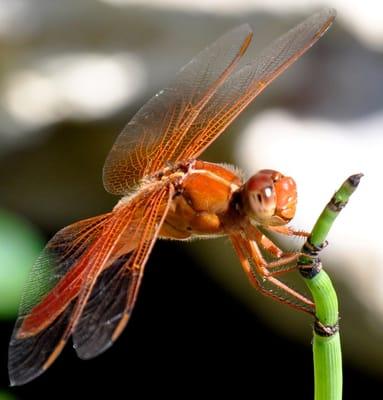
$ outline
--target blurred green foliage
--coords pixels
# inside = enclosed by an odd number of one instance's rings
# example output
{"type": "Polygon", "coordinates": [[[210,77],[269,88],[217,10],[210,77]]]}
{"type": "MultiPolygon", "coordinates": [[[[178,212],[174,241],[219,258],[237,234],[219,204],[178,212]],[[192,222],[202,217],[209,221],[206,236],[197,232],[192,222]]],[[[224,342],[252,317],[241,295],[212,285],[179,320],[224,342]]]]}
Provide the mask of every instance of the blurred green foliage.
{"type": "MultiPolygon", "coordinates": [[[[18,216],[1,209],[0,210],[0,319],[9,319],[14,318],[17,313],[21,292],[29,271],[34,261],[40,252],[43,245],[43,241],[40,235],[32,225],[18,216]]],[[[0,400],[3,399],[1,391],[0,393],[0,400]]]]}
{"type": "Polygon", "coordinates": [[[5,391],[1,390],[0,391],[0,400],[14,400],[14,396],[13,396],[9,393],[5,391]]]}

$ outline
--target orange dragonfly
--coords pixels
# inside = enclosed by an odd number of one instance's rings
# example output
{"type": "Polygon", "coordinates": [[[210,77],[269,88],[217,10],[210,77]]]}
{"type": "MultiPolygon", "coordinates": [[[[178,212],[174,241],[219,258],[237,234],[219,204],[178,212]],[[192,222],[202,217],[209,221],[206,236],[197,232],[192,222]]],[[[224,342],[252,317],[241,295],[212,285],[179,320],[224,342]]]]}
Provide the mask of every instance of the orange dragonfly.
{"type": "Polygon", "coordinates": [[[200,53],[181,69],[173,83],[150,99],[136,114],[118,137],[106,160],[103,171],[103,180],[106,191],[122,197],[111,212],[72,224],[59,231],[48,243],[32,268],[21,302],[19,314],[9,347],[9,373],[12,386],[23,384],[43,373],[55,360],[72,334],[77,355],[83,359],[93,358],[111,346],[122,332],[130,317],[135,303],[147,260],[157,238],[184,239],[228,235],[250,281],[264,294],[304,312],[313,313],[314,303],[279,280],[277,276],[293,268],[299,253],[284,253],[266,235],[270,232],[299,236],[304,235],[285,225],[294,217],[297,198],[295,181],[274,170],[261,170],[244,182],[239,171],[229,166],[210,163],[196,159],[264,88],[315,43],[327,30],[335,18],[335,10],[325,9],[313,15],[276,40],[252,62],[239,68],[238,63],[250,44],[252,33],[248,25],[242,25],[224,35],[200,53]],[[266,261],[261,251],[269,253],[273,260],[266,261]]]}

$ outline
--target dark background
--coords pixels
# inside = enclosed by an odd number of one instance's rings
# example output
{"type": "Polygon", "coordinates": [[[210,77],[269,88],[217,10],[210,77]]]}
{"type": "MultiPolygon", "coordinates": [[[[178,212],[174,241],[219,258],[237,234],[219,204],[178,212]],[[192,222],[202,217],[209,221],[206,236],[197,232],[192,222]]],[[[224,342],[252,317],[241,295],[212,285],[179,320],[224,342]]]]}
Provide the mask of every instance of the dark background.
{"type": "MultiPolygon", "coordinates": [[[[79,360],[69,344],[55,363],[44,375],[24,386],[10,389],[19,399],[39,398],[43,399],[92,397],[97,399],[106,398],[139,398],[149,395],[155,397],[218,396],[227,395],[239,398],[283,397],[305,399],[312,397],[312,367],[310,337],[304,345],[294,342],[272,330],[207,276],[194,261],[192,255],[176,243],[161,242],[156,247],[148,264],[146,274],[135,310],[126,330],[112,348],[98,358],[88,361],[79,360]]],[[[345,399],[370,398],[380,392],[381,386],[380,380],[346,363],[344,370],[345,399]]],[[[12,323],[0,324],[1,360],[6,358],[6,344],[12,331],[12,323]]],[[[7,373],[5,364],[1,362],[0,377],[0,387],[7,387],[7,373]]]]}

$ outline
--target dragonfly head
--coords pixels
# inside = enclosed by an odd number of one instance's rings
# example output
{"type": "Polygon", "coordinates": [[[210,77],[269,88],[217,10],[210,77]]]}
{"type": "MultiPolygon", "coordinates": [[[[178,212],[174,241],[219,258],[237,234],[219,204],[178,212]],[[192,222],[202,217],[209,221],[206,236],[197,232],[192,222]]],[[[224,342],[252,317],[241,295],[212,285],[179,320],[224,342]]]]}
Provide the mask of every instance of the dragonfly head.
{"type": "Polygon", "coordinates": [[[250,178],[243,186],[242,195],[242,200],[245,213],[257,223],[264,225],[273,225],[271,226],[283,225],[289,222],[295,215],[297,199],[296,185],[294,180],[290,177],[285,176],[279,172],[272,170],[261,170],[250,178]]]}

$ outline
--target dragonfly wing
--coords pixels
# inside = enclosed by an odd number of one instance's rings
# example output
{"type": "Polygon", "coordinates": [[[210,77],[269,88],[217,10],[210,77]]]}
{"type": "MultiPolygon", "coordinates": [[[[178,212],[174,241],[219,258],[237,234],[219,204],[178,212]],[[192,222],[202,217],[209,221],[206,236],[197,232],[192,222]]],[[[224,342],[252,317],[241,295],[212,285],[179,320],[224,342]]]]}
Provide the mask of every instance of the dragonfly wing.
{"type": "Polygon", "coordinates": [[[183,141],[183,149],[178,155],[178,160],[186,160],[198,157],[224,130],[253,99],[259,94],[277,77],[292,64],[314,44],[330,27],[335,17],[335,9],[325,9],[312,15],[276,40],[256,57],[253,61],[231,75],[218,89],[190,127],[188,134],[189,143],[183,141]]]}
{"type": "Polygon", "coordinates": [[[158,171],[165,166],[167,162],[179,160],[179,151],[191,141],[188,135],[188,129],[201,110],[213,95],[217,89],[234,70],[239,60],[246,50],[250,42],[252,35],[249,25],[242,25],[227,33],[200,53],[181,69],[172,84],[159,92],[142,107],[127,125],[118,137],[107,158],[104,166],[103,179],[106,190],[114,194],[125,194],[131,191],[140,181],[144,177],[158,171]]]}
{"type": "Polygon", "coordinates": [[[9,372],[11,383],[15,385],[25,383],[35,378],[43,372],[50,366],[60,353],[79,320],[100,274],[108,267],[112,267],[120,252],[127,248],[131,250],[139,246],[139,242],[122,243],[127,233],[131,231],[137,232],[137,241],[141,232],[137,225],[142,219],[147,204],[152,204],[152,197],[164,191],[169,192],[166,186],[160,185],[161,187],[140,192],[134,196],[126,203],[116,209],[105,217],[101,217],[98,226],[96,219],[92,219],[88,222],[80,222],[61,231],[48,243],[47,248],[37,262],[38,267],[33,268],[28,289],[35,281],[39,281],[39,271],[49,270],[49,277],[53,276],[55,284],[46,286],[45,295],[39,295],[32,301],[22,301],[21,312],[11,339],[9,350],[9,372]],[[59,274],[56,278],[53,271],[66,271],[65,275],[59,274]],[[96,229],[91,231],[95,223],[96,229]],[[78,225],[82,229],[75,229],[78,225]],[[56,249],[52,253],[51,248],[56,249]]]}
{"type": "Polygon", "coordinates": [[[142,278],[146,262],[166,216],[172,196],[172,190],[166,188],[154,194],[147,201],[139,221],[124,239],[128,241],[139,242],[139,244],[133,251],[118,258],[111,267],[104,271],[99,277],[93,289],[92,293],[73,334],[74,346],[79,357],[85,359],[94,357],[109,348],[120,334],[128,321],[135,303],[142,278]]]}
{"type": "Polygon", "coordinates": [[[57,351],[61,351],[61,339],[69,323],[75,302],[71,302],[48,327],[32,336],[24,338],[19,338],[17,332],[22,329],[22,320],[18,319],[16,322],[13,335],[9,347],[8,367],[9,373],[9,377],[11,386],[20,385],[24,384],[34,379],[43,373],[48,367],[47,363],[49,356],[57,351]]]}
{"type": "Polygon", "coordinates": [[[83,278],[85,264],[80,262],[100,235],[104,226],[110,218],[111,214],[107,214],[75,223],[61,230],[50,240],[32,268],[22,296],[19,313],[9,347],[9,372],[10,380],[13,385],[26,383],[43,372],[43,366],[47,358],[56,348],[60,338],[67,327],[73,307],[73,294],[83,278]]]}

